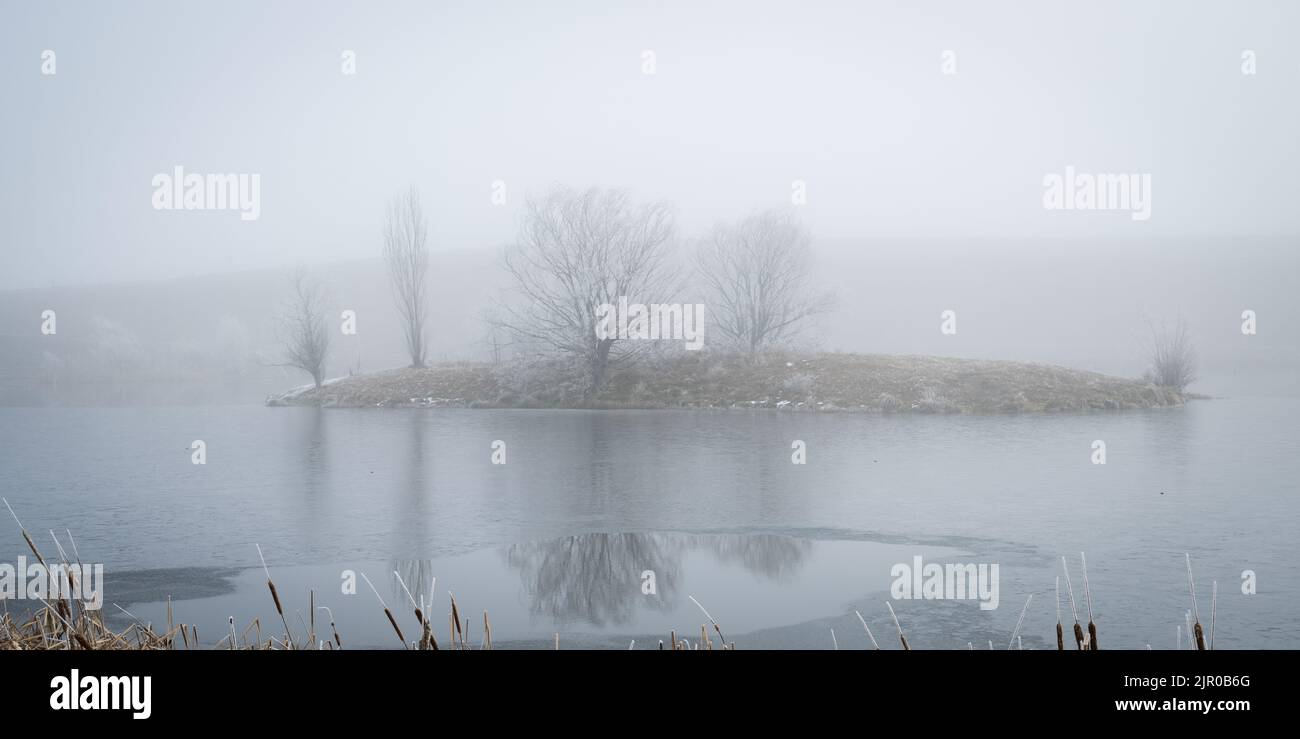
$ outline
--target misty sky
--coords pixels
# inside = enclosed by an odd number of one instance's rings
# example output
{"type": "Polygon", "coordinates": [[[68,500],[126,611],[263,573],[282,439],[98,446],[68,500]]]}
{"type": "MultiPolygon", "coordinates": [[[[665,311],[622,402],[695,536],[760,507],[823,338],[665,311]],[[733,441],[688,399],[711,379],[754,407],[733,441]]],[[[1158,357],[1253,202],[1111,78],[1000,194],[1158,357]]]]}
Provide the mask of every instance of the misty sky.
{"type": "Polygon", "coordinates": [[[627,186],[642,197],[671,200],[685,236],[762,206],[789,204],[792,180],[807,181],[808,203],[801,211],[818,238],[1291,236],[1300,233],[1294,174],[1299,168],[1300,6],[1295,3],[677,2],[404,2],[58,3],[0,0],[0,288],[160,278],[378,256],[384,201],[412,183],[424,194],[434,250],[493,248],[513,237],[523,197],[553,184],[627,186]],[[1042,178],[1069,165],[1082,171],[1151,173],[1152,218],[1142,223],[1116,212],[1044,211],[1042,178]],[[235,212],[157,211],[151,206],[151,177],[179,165],[192,172],[259,173],[262,217],[246,223],[235,212]],[[56,51],[57,74],[40,74],[44,49],[56,51]],[[357,74],[341,74],[342,51],[356,51],[357,74]],[[1240,72],[1245,48],[1257,53],[1257,75],[1240,72]],[[506,182],[507,205],[491,204],[493,180],[506,182]],[[955,51],[957,74],[941,74],[943,51],[955,51]],[[655,53],[655,75],[641,72],[647,49],[655,53]]]}

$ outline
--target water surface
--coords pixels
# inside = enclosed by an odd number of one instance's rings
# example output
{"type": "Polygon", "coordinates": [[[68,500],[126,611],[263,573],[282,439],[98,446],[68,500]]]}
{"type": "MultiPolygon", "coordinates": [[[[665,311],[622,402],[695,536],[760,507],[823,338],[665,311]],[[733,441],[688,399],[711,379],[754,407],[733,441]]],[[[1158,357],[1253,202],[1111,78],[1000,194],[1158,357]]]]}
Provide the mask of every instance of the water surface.
{"type": "MultiPolygon", "coordinates": [[[[0,408],[0,488],[41,545],[54,549],[46,531],[71,529],[83,560],[104,562],[110,577],[134,578],[132,613],[182,588],[176,576],[142,577],[140,571],[193,567],[242,570],[224,581],[222,608],[245,603],[249,613],[220,613],[243,623],[271,615],[254,543],[261,545],[284,590],[336,592],[341,569],[369,569],[374,580],[403,562],[425,562],[463,592],[467,611],[482,614],[469,595],[481,586],[504,635],[526,640],[556,629],[606,640],[656,632],[687,615],[686,588],[752,646],[830,646],[829,629],[858,629],[854,606],[885,631],[888,566],[934,550],[959,560],[1001,564],[1001,606],[985,613],[974,602],[896,601],[919,646],[956,647],[1009,636],[1026,596],[1036,594],[1024,626],[1028,646],[1050,643],[1055,617],[1053,584],[1067,554],[1078,586],[1078,552],[1087,551],[1091,589],[1104,645],[1170,647],[1189,607],[1183,552],[1192,553],[1205,620],[1211,579],[1219,581],[1217,642],[1224,647],[1298,647],[1300,640],[1287,626],[1300,604],[1293,558],[1300,513],[1295,498],[1300,462],[1295,452],[1300,401],[1231,397],[1154,411],[1056,416],[928,417],[717,411],[531,411],[266,408],[262,407],[0,408]],[[553,571],[540,552],[585,534],[642,535],[625,541],[679,553],[654,567],[626,558],[616,565],[581,547],[570,553],[561,578],[523,575],[553,571]],[[719,542],[798,541],[785,576],[770,578],[718,555],[719,542]],[[676,594],[673,607],[657,612],[639,601],[638,575],[659,568],[659,587],[676,594]],[[807,465],[791,464],[791,441],[807,444],[807,465]],[[1257,573],[1258,594],[1241,594],[1242,571],[1257,573]],[[207,443],[206,465],[191,464],[191,441],[207,443]],[[1106,441],[1107,464],[1091,464],[1093,440],[1106,441]],[[612,604],[584,612],[552,604],[584,601],[612,604]],[[494,440],[506,442],[506,465],[490,462],[494,440]],[[629,592],[627,604],[610,602],[610,582],[629,592]],[[578,575],[585,568],[611,568],[611,578],[578,575]],[[603,614],[611,609],[638,614],[622,623],[603,614]]],[[[3,536],[14,560],[24,549],[13,526],[3,536]]]]}

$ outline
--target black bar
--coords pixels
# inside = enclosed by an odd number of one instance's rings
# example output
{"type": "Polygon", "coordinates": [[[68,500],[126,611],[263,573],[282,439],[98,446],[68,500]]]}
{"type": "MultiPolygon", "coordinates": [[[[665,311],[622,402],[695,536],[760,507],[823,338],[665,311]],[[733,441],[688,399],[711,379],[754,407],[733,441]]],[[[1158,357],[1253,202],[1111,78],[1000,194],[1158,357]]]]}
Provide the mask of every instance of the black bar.
{"type": "Polygon", "coordinates": [[[1082,729],[1104,724],[1244,722],[1283,716],[1292,711],[1290,653],[1247,651],[1190,652],[1110,651],[1065,653],[1012,651],[731,652],[715,654],[663,654],[580,651],[451,653],[443,652],[360,651],[285,653],[263,652],[5,652],[0,684],[8,706],[51,727],[74,722],[134,722],[131,710],[51,709],[52,680],[72,676],[150,676],[150,724],[193,729],[198,715],[204,728],[250,725],[261,715],[282,716],[296,726],[331,725],[340,718],[426,721],[447,713],[469,715],[478,709],[485,729],[500,719],[576,723],[606,712],[632,720],[676,721],[688,717],[849,719],[864,727],[870,722],[897,720],[920,729],[973,728],[1026,731],[1032,717],[1055,718],[1082,729]],[[1211,701],[1211,710],[1174,701],[1211,701]],[[1120,701],[1155,701],[1150,705],[1117,706],[1120,701]],[[1188,681],[1184,686],[1170,684],[1175,675],[1188,681]]]}

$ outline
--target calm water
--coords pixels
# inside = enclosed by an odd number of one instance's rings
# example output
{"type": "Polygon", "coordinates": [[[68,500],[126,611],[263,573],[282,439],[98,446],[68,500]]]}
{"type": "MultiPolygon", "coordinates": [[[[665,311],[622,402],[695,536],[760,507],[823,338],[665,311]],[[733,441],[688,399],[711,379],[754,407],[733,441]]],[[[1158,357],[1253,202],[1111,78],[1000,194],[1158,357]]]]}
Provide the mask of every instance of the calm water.
{"type": "MultiPolygon", "coordinates": [[[[409,604],[391,572],[401,572],[418,599],[436,576],[437,613],[451,590],[467,614],[491,611],[495,641],[540,646],[557,630],[569,644],[649,646],[669,629],[698,630],[702,617],[687,595],[698,598],[740,646],[830,648],[832,627],[843,649],[867,646],[853,609],[860,609],[886,649],[896,645],[885,604],[892,564],[912,561],[999,563],[1000,607],[982,612],[975,601],[892,601],[917,647],[1005,646],[1026,597],[1035,594],[1023,628],[1026,648],[1054,646],[1054,581],[1065,553],[1082,602],[1078,553],[1085,550],[1102,647],[1171,648],[1189,602],[1183,552],[1191,552],[1205,622],[1212,579],[1219,583],[1216,641],[1222,647],[1300,647],[1292,622],[1300,604],[1294,545],[1300,525],[1299,401],[1251,398],[1199,401],[1181,410],[1046,417],[905,417],[717,412],[276,409],[253,406],[190,408],[0,408],[0,489],[43,549],[55,549],[47,531],[70,529],[83,559],[106,564],[109,598],[144,620],[163,620],[160,598],[173,595],[178,620],[199,623],[201,635],[219,638],[230,615],[241,625],[275,619],[254,544],[262,545],[282,596],[306,618],[308,588],[334,610],[345,644],[397,644],[365,582],[354,597],[340,593],[342,570],[364,571],[413,633],[409,604]],[[1249,568],[1258,576],[1258,594],[1241,594],[1241,573],[1249,568]],[[207,465],[191,465],[190,442],[206,441],[207,465]],[[790,464],[793,439],[807,442],[807,465],[790,464]],[[1107,442],[1107,465],[1090,463],[1094,439],[1107,442]],[[643,595],[641,572],[654,569],[658,593],[643,595]],[[506,442],[506,465],[491,464],[492,441],[506,442]]],[[[26,553],[13,522],[0,527],[0,562],[26,553]]]]}

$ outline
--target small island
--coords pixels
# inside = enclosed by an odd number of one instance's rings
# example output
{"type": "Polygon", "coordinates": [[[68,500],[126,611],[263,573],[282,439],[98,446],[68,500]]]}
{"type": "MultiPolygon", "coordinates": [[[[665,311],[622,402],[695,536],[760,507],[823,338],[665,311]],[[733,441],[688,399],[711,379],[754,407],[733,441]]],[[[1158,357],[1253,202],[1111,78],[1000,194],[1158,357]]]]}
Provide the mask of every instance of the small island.
{"type": "MultiPolygon", "coordinates": [[[[1195,370],[1195,352],[1185,324],[1152,326],[1148,368],[1141,381],[1037,363],[928,356],[826,352],[804,334],[818,320],[836,312],[837,295],[812,281],[810,232],[792,209],[766,209],[717,226],[706,236],[693,239],[694,252],[684,260],[667,203],[637,203],[626,190],[558,188],[527,203],[517,239],[500,255],[505,288],[481,313],[487,361],[430,362],[427,220],[415,190],[391,200],[384,229],[384,259],[410,365],[406,368],[325,380],[331,333],[322,285],[298,271],[281,323],[283,365],[308,373],[314,383],[266,399],[273,406],[528,408],[545,409],[760,409],[780,411],[945,414],[986,414],[1107,411],[1184,405],[1195,370]]],[[[956,334],[956,310],[936,311],[942,334],[956,334]]],[[[838,321],[856,319],[841,312],[838,321]]]]}
{"type": "Polygon", "coordinates": [[[699,352],[682,352],[611,369],[600,391],[590,395],[567,363],[457,362],[355,375],[302,387],[267,399],[267,404],[342,407],[582,408],[595,409],[766,409],[784,411],[944,414],[979,414],[1099,411],[1181,406],[1191,395],[1147,381],[1127,379],[1046,364],[922,356],[775,352],[758,355],[715,355],[699,352]]]}

